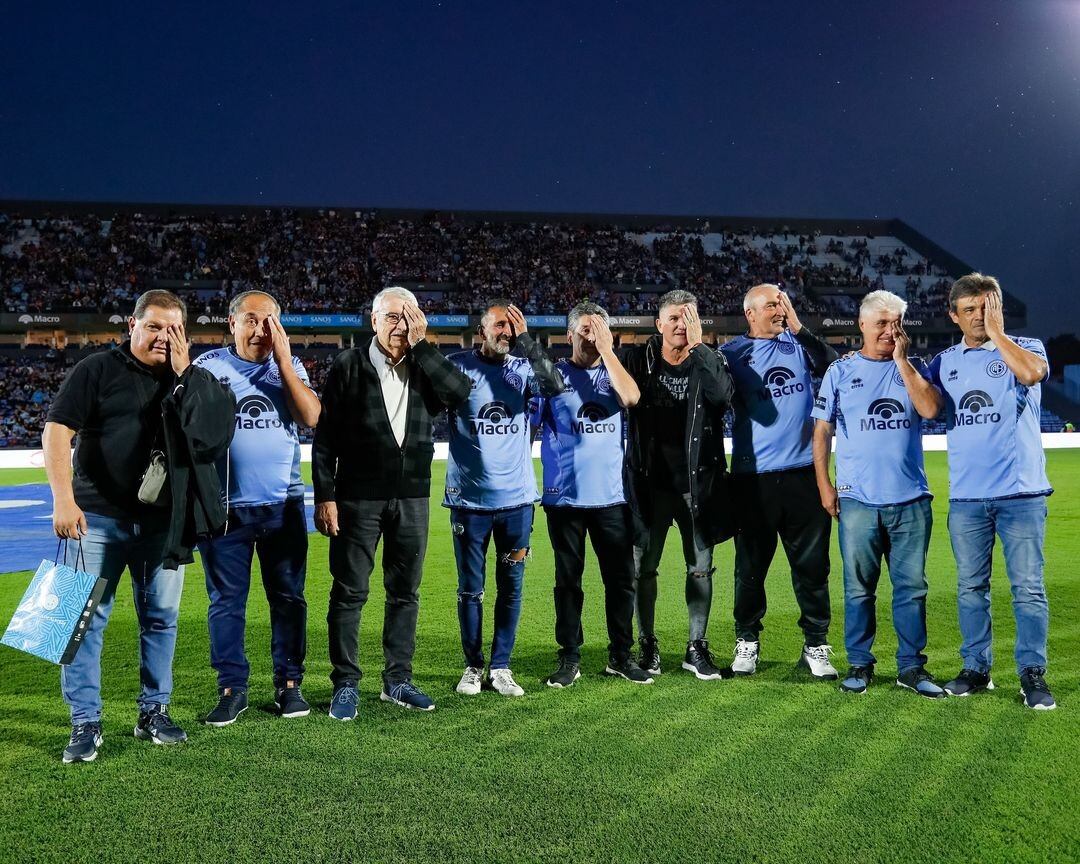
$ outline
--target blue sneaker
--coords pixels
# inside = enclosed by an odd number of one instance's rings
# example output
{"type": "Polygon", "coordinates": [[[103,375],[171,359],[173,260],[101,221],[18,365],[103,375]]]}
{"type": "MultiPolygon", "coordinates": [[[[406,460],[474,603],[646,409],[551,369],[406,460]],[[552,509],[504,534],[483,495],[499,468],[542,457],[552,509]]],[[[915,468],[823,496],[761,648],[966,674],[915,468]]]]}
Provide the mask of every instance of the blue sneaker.
{"type": "Polygon", "coordinates": [[[436,708],[433,700],[416,687],[410,680],[398,682],[385,682],[383,690],[380,695],[381,701],[388,702],[405,708],[426,711],[431,711],[436,708]]]}
{"type": "Polygon", "coordinates": [[[97,757],[99,748],[103,740],[100,723],[96,722],[85,722],[73,725],[69,743],[63,752],[63,760],[65,764],[94,761],[97,757]]]}
{"type": "Polygon", "coordinates": [[[331,718],[341,721],[350,721],[356,718],[359,695],[355,683],[347,681],[334,690],[328,714],[331,718]]]}
{"type": "Polygon", "coordinates": [[[1052,710],[1056,708],[1056,703],[1044,679],[1045,669],[1038,667],[1030,667],[1022,671],[1020,676],[1021,686],[1020,694],[1023,698],[1026,707],[1037,710],[1052,710]]]}
{"type": "Polygon", "coordinates": [[[845,692],[857,694],[864,694],[873,678],[874,668],[872,664],[867,666],[852,666],[845,677],[840,684],[840,689],[845,692]]]}
{"type": "Polygon", "coordinates": [[[989,673],[967,668],[963,668],[955,678],[945,684],[943,689],[951,696],[966,697],[981,692],[994,690],[994,685],[989,673]]]}
{"type": "Polygon", "coordinates": [[[923,667],[912,667],[900,673],[896,680],[897,686],[911,690],[923,697],[933,699],[939,699],[946,698],[946,691],[935,683],[932,678],[923,667]]]}

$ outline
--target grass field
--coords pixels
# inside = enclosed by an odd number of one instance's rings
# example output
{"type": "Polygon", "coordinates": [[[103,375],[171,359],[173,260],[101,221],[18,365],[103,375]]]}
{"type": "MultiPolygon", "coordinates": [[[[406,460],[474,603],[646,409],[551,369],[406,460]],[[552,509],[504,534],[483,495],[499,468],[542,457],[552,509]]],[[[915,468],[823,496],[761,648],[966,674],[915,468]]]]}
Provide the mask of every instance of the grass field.
{"type": "MultiPolygon", "coordinates": [[[[97,763],[64,767],[59,758],[70,728],[55,666],[0,648],[0,862],[515,861],[634,862],[1074,862],[1080,860],[1080,588],[1072,572],[1080,552],[1080,451],[1050,451],[1049,472],[1055,486],[1046,547],[1046,575],[1051,604],[1049,680],[1060,706],[1049,714],[1021,709],[1012,659],[1013,621],[1000,553],[995,562],[996,691],[968,700],[924,701],[891,685],[894,664],[887,578],[879,595],[879,680],[864,697],[845,696],[833,683],[813,682],[795,666],[801,644],[786,562],[773,565],[761,671],[754,678],[701,683],[677,669],[685,641],[686,618],[674,531],[662,568],[658,626],[666,672],[653,687],[640,687],[600,677],[606,654],[599,577],[593,565],[587,572],[584,677],[569,691],[549,690],[540,682],[553,667],[552,557],[539,511],[514,668],[526,698],[460,697],[452,692],[462,666],[456,620],[456,580],[445,511],[434,506],[415,661],[416,681],[438,701],[433,714],[406,712],[378,702],[382,592],[374,587],[360,636],[364,671],[359,721],[341,725],[324,716],[330,693],[325,620],[329,583],[326,539],[313,536],[308,581],[309,653],[305,693],[318,709],[307,719],[286,721],[273,716],[267,607],[259,591],[251,595],[248,635],[253,706],[233,728],[209,729],[198,722],[215,700],[215,680],[207,661],[206,600],[199,563],[188,567],[177,647],[173,714],[191,735],[188,744],[162,749],[132,738],[138,678],[137,633],[129,587],[121,588],[104,651],[105,743],[97,763]]],[[[945,529],[946,501],[938,499],[929,566],[929,669],[942,679],[959,671],[954,569],[945,529]]],[[[732,546],[719,547],[711,637],[721,658],[732,648],[732,546]]],[[[25,587],[28,574],[0,575],[0,621],[7,622],[25,587]]],[[[833,539],[833,643],[843,664],[841,568],[833,539]]],[[[946,490],[944,453],[926,454],[932,489],[946,490]]],[[[42,472],[0,472],[0,483],[42,481],[42,472]]]]}

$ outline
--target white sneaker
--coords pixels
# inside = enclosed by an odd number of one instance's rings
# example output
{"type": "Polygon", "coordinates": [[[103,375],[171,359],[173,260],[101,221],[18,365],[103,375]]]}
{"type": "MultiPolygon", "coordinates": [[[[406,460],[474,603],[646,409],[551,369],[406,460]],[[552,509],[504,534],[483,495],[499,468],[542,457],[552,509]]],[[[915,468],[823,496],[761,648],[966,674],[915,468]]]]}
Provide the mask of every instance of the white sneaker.
{"type": "Polygon", "coordinates": [[[481,691],[483,672],[482,668],[472,667],[466,667],[456,687],[456,692],[463,695],[479,695],[481,691]]]}
{"type": "Polygon", "coordinates": [[[732,672],[738,675],[751,675],[755,673],[759,655],[760,642],[756,641],[749,641],[739,638],[736,643],[734,651],[734,660],[731,666],[732,672]]]}
{"type": "Polygon", "coordinates": [[[510,669],[506,668],[490,670],[489,679],[492,688],[503,696],[512,697],[519,697],[524,695],[525,691],[515,682],[510,669]]]}
{"type": "Polygon", "coordinates": [[[838,679],[837,671],[830,661],[829,656],[833,650],[828,644],[814,647],[804,646],[802,653],[802,662],[807,666],[814,677],[823,679],[832,680],[838,679]]]}

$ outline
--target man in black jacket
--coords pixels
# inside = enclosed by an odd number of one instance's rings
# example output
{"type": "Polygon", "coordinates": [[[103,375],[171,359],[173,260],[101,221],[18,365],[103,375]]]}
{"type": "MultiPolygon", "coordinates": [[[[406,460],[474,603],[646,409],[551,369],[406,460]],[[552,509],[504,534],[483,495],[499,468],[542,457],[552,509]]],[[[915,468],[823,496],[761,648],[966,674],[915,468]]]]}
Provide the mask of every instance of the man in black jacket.
{"type": "Polygon", "coordinates": [[[333,580],[328,611],[330,654],[334,690],[329,714],[337,720],[355,719],[361,671],[357,663],[359,624],[379,539],[384,535],[383,566],[386,595],[383,640],[385,664],[381,699],[406,708],[433,710],[434,702],[411,682],[420,584],[428,534],[433,417],[467,399],[471,381],[425,339],[427,322],[411,291],[391,286],[373,298],[372,323],[376,335],[363,347],[340,352],[332,367],[324,389],[322,411],[312,447],[317,529],[330,538],[330,569],[333,580]]]}
{"type": "Polygon", "coordinates": [[[718,680],[722,674],[713,662],[706,636],[712,597],[712,546],[732,535],[731,519],[728,515],[722,418],[732,396],[732,382],[723,358],[704,344],[695,295],[676,289],[659,298],[658,333],[645,344],[624,350],[621,360],[641,390],[640,402],[629,411],[625,488],[635,523],[636,605],[641,650],[640,667],[651,675],[660,674],[660,654],[655,629],[657,573],[667,533],[673,521],[680,528],[686,571],[685,589],[689,618],[689,639],[682,666],[700,680],[718,680]]]}
{"type": "Polygon", "coordinates": [[[110,580],[73,663],[61,669],[62,693],[71,710],[72,735],[63,757],[65,763],[95,760],[101,740],[100,660],[103,636],[123,569],[131,572],[140,632],[140,713],[134,736],[163,745],[186,740],[186,734],[169,716],[173,658],[184,561],[191,561],[190,548],[182,545],[197,530],[186,518],[199,509],[201,529],[213,531],[224,521],[213,464],[217,448],[227,446],[234,404],[229,393],[207,371],[191,366],[185,332],[186,310],[182,301],[168,291],[152,290],[139,297],[129,323],[130,340],[111,350],[86,357],[71,370],[52,403],[42,439],[48,477],[54,501],[53,526],[58,537],[68,540],[64,562],[110,580]],[[169,450],[170,488],[159,505],[139,501],[140,482],[155,449],[169,450]],[[210,442],[211,452],[194,454],[184,423],[193,425],[199,448],[210,442]],[[206,500],[196,508],[190,495],[199,494],[206,500]],[[163,413],[174,415],[166,435],[163,413]],[[72,479],[71,440],[77,438],[72,479]]]}

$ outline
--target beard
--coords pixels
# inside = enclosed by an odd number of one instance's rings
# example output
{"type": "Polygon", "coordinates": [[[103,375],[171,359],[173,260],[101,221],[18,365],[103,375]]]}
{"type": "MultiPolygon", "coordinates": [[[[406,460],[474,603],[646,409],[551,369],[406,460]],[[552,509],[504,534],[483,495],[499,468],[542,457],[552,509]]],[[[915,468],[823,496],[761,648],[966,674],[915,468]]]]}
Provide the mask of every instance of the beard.
{"type": "Polygon", "coordinates": [[[501,355],[505,355],[509,353],[511,349],[510,340],[505,340],[497,338],[486,342],[487,346],[491,352],[501,355]]]}

